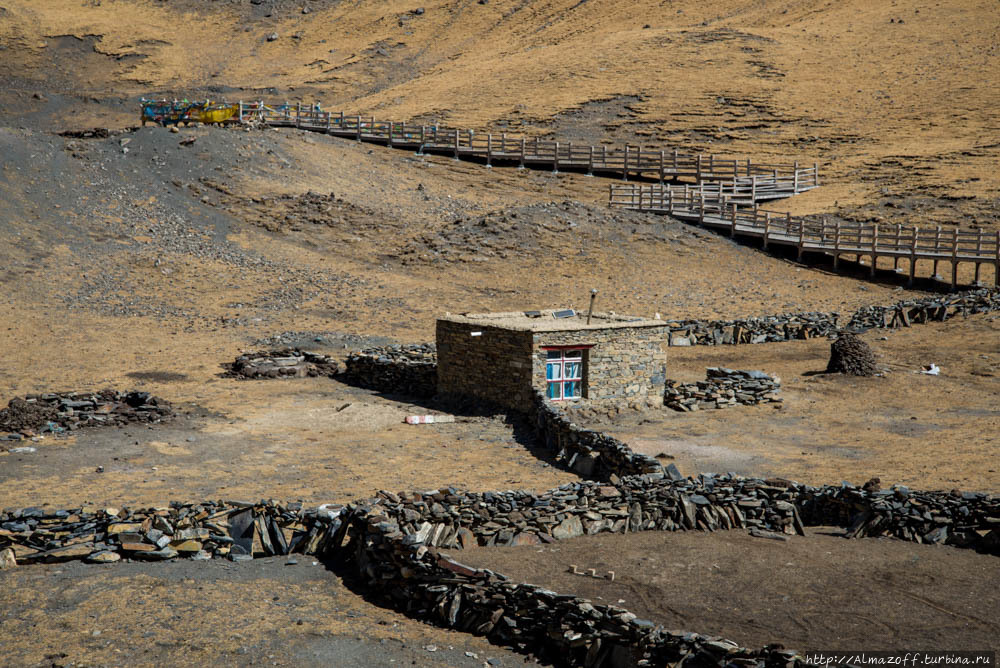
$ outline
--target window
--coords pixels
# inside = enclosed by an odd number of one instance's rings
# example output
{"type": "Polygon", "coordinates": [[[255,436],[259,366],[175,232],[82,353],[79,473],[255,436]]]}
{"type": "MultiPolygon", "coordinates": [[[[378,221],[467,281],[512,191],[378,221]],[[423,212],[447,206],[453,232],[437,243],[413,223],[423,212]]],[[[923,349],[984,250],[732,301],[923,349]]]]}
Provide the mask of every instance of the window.
{"type": "Polygon", "coordinates": [[[553,401],[558,401],[570,399],[578,399],[582,397],[583,374],[583,349],[547,349],[546,354],[546,375],[547,387],[546,396],[553,401]]]}

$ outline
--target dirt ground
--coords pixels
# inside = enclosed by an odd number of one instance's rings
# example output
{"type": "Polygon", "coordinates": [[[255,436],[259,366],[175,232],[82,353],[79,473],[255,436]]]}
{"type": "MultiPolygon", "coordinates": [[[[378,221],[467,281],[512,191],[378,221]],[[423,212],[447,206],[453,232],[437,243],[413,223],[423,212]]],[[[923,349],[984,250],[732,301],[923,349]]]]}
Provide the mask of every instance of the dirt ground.
{"type": "Polygon", "coordinates": [[[0,591],[0,631],[3,635],[4,666],[155,666],[332,666],[359,668],[395,665],[460,668],[535,665],[523,656],[493,645],[478,637],[432,627],[364,601],[326,567],[300,555],[296,558],[266,558],[247,563],[214,562],[122,563],[109,568],[78,563],[46,565],[2,573],[0,591]]]}
{"type": "Polygon", "coordinates": [[[838,529],[810,528],[805,537],[791,537],[785,542],[753,537],[741,531],[649,533],[580,537],[544,547],[478,548],[451,553],[461,563],[492,570],[563,593],[572,593],[604,604],[616,604],[669,629],[699,629],[699,633],[722,636],[750,647],[778,640],[787,647],[805,651],[849,647],[879,650],[943,647],[971,650],[996,650],[1000,636],[1000,599],[993,584],[1000,575],[1000,565],[995,558],[960,550],[885,539],[847,540],[834,535],[838,529]],[[592,568],[600,578],[570,574],[571,564],[583,573],[592,568]],[[614,571],[615,581],[606,580],[607,571],[614,571]]]}
{"type": "Polygon", "coordinates": [[[686,474],[709,471],[785,477],[810,484],[828,484],[846,480],[859,485],[875,475],[886,484],[904,484],[914,488],[995,491],[1000,487],[997,454],[1000,443],[1000,379],[1000,318],[988,315],[889,332],[872,331],[863,336],[879,357],[882,377],[863,378],[824,373],[831,349],[826,338],[770,345],[670,348],[667,377],[685,381],[704,380],[707,365],[761,370],[781,378],[783,403],[681,414],[667,409],[640,414],[628,413],[603,421],[600,427],[630,444],[637,451],[655,456],[664,454],[686,474]],[[942,368],[938,377],[919,373],[930,362],[942,368]]]}
{"type": "MultiPolygon", "coordinates": [[[[572,0],[445,1],[417,6],[401,2],[269,2],[0,0],[0,403],[32,391],[111,388],[147,390],[182,407],[186,415],[170,425],[102,431],[27,443],[36,453],[0,453],[0,505],[163,504],[172,499],[227,498],[344,501],[384,488],[545,489],[573,478],[548,463],[516,425],[490,419],[420,428],[402,425],[402,416],[429,408],[320,379],[250,383],[220,378],[220,364],[251,348],[304,344],[336,357],[372,342],[430,340],[439,314],[585,306],[591,288],[599,289],[598,308],[649,317],[735,317],[885,304],[942,288],[921,264],[914,290],[884,261],[874,282],[860,266],[833,273],[828,261],[801,264],[663,217],[611,211],[605,205],[608,179],[460,162],[289,130],[135,129],[139,96],[321,101],[326,109],[595,143],[631,143],[781,161],[819,162],[823,187],[768,207],[871,222],[996,228],[1000,223],[997,14],[989,1],[813,2],[583,3],[572,0]],[[106,136],[84,139],[59,132],[110,128],[106,136]]],[[[809,482],[864,481],[873,475],[923,488],[996,490],[998,320],[984,316],[868,337],[890,372],[883,378],[857,379],[811,374],[826,367],[827,342],[670,350],[668,377],[703,379],[705,365],[764,370],[784,379],[784,408],[737,408],[705,414],[624,414],[599,424],[645,452],[670,456],[686,475],[709,469],[780,475],[809,482]],[[912,373],[931,361],[943,367],[939,378],[912,373]]],[[[215,578],[196,597],[153,566],[24,568],[0,575],[5,647],[16,647],[15,666],[49,662],[121,663],[119,648],[129,663],[308,663],[316,657],[291,655],[256,616],[262,589],[295,589],[319,612],[328,605],[387,620],[390,616],[322,574],[302,585],[285,567],[249,572],[179,563],[185,578],[215,578]],[[248,641],[230,641],[227,624],[196,632],[180,620],[229,620],[235,609],[248,641]],[[153,580],[176,612],[131,594],[153,580]],[[85,589],[66,602],[61,578],[79,579],[85,589]],[[303,587],[335,588],[339,602],[308,596],[303,587]],[[142,621],[163,619],[163,646],[142,621]],[[94,637],[89,615],[99,615],[106,632],[94,637]]],[[[347,623],[313,645],[326,662],[370,661],[381,630],[347,623]]],[[[453,653],[393,653],[398,663],[467,665],[459,647],[481,647],[465,635],[453,653]]],[[[392,616],[409,648],[438,632],[392,616]]],[[[961,266],[958,280],[969,285],[973,268],[961,266]]]]}

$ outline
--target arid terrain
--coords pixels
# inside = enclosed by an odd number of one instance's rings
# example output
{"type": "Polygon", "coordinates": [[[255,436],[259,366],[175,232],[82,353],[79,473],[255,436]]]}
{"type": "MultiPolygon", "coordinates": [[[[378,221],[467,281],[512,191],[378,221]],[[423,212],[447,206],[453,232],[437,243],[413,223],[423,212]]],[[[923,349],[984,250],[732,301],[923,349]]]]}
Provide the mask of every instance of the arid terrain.
{"type": "MultiPolygon", "coordinates": [[[[884,260],[875,279],[853,263],[805,262],[668,218],[607,208],[608,178],[462,162],[286,128],[138,127],[140,97],[321,102],[323,109],[596,144],[630,144],[819,165],[822,186],[767,208],[889,224],[1000,229],[1000,19],[995,2],[821,2],[814,0],[602,3],[571,0],[413,3],[327,0],[48,0],[0,0],[0,405],[13,397],[54,390],[141,389],[172,401],[182,415],[170,424],[92,430],[0,444],[0,507],[159,506],[173,500],[270,498],[340,504],[385,489],[548,489],[578,478],[556,464],[517,417],[475,416],[447,425],[405,425],[403,418],[439,408],[404,396],[376,394],[326,377],[248,382],[222,376],[222,366],[242,351],[296,345],[340,358],[369,344],[433,341],[436,315],[585,306],[592,287],[602,308],[649,318],[732,318],[798,311],[851,311],[947,289],[921,263],[914,288],[884,260]]],[[[681,414],[666,409],[593,416],[593,425],[691,475],[708,470],[783,477],[813,484],[880,480],[921,489],[1000,491],[1000,316],[987,314],[866,335],[885,373],[872,379],[826,374],[827,339],[761,345],[670,348],[667,378],[701,380],[708,365],[761,370],[782,378],[784,404],[681,414]],[[939,377],[917,373],[930,362],[941,366],[939,377]]],[[[658,623],[747,642],[810,649],[861,642],[877,617],[886,647],[921,645],[997,649],[999,601],[989,595],[996,559],[955,549],[810,535],[779,544],[735,533],[583,537],[555,547],[551,560],[522,547],[469,552],[478,564],[564,592],[614,600],[658,623]],[[907,610],[884,614],[842,606],[844,636],[821,632],[824,596],[871,596],[907,610]],[[779,561],[809,566],[768,595],[765,612],[752,575],[779,561]],[[570,562],[592,568],[598,563],[627,577],[610,585],[563,573],[570,562]],[[675,566],[716,558],[720,574],[675,566]],[[780,598],[807,600],[791,613],[780,598]]],[[[0,652],[6,665],[485,665],[519,665],[525,657],[476,636],[438,629],[373,604],[341,574],[301,558],[291,567],[279,558],[251,562],[24,566],[0,573],[0,652]]],[[[959,281],[971,285],[972,266],[961,265],[959,281]]]]}

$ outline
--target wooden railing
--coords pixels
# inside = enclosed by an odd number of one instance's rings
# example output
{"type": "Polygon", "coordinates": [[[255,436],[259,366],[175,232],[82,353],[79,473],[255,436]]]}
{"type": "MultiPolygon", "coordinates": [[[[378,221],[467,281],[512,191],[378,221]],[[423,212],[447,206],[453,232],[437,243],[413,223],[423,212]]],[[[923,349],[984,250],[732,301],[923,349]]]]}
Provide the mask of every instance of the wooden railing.
{"type": "Polygon", "coordinates": [[[268,125],[294,127],[403,148],[411,148],[420,153],[433,152],[459,158],[482,159],[489,166],[500,163],[565,170],[584,171],[589,174],[620,174],[623,179],[634,177],[661,180],[690,179],[697,183],[725,180],[743,183],[757,176],[757,193],[760,199],[784,197],[817,187],[819,183],[818,164],[808,167],[791,164],[759,164],[749,159],[738,159],[629,145],[619,146],[591,145],[510,135],[478,132],[466,129],[380,120],[374,117],[324,111],[308,105],[240,101],[237,121],[257,121],[268,125]]]}
{"type": "Polygon", "coordinates": [[[799,259],[805,252],[817,252],[832,255],[835,267],[841,255],[871,258],[871,271],[874,275],[878,257],[892,257],[897,267],[900,259],[909,259],[909,279],[912,284],[917,260],[934,261],[933,275],[937,275],[938,262],[952,262],[952,288],[957,285],[957,268],[960,262],[975,262],[975,282],[980,283],[980,265],[995,265],[994,285],[1000,285],[1000,231],[919,228],[915,226],[896,225],[892,227],[829,221],[821,217],[794,217],[786,213],[769,212],[758,207],[760,189],[788,187],[755,177],[728,182],[720,181],[691,186],[649,185],[610,185],[609,202],[613,207],[667,214],[706,226],[726,230],[732,236],[741,235],[761,238],[765,248],[772,244],[796,247],[799,259]]]}

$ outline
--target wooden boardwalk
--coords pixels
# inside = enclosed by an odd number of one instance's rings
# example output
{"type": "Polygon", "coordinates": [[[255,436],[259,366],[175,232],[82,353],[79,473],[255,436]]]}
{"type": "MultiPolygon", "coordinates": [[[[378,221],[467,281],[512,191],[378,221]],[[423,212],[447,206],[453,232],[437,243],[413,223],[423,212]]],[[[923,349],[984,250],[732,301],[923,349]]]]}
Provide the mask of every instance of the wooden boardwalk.
{"type": "Polygon", "coordinates": [[[994,265],[994,285],[1000,286],[1000,232],[974,231],[932,229],[898,225],[891,227],[826,221],[822,216],[794,217],[788,214],[765,211],[758,207],[760,189],[769,194],[774,190],[766,177],[755,176],[748,178],[704,183],[691,186],[658,184],[650,185],[610,185],[608,202],[613,207],[670,215],[676,218],[723,231],[730,235],[760,238],[764,247],[778,245],[795,247],[800,260],[804,253],[821,253],[832,257],[835,268],[841,256],[853,256],[859,263],[862,257],[871,257],[870,271],[874,277],[878,257],[893,258],[897,271],[901,260],[907,260],[909,284],[913,283],[917,261],[933,261],[933,275],[937,276],[939,262],[951,263],[951,287],[957,287],[957,268],[961,262],[975,263],[975,282],[979,285],[981,265],[994,265]]]}
{"type": "Polygon", "coordinates": [[[323,111],[311,105],[241,101],[233,106],[233,121],[297,128],[398,148],[484,162],[487,167],[498,164],[616,176],[627,182],[630,178],[659,183],[610,185],[609,206],[669,215],[737,236],[759,237],[766,249],[769,245],[795,246],[800,260],[805,253],[821,253],[832,257],[835,268],[842,256],[871,258],[871,274],[875,274],[878,258],[893,258],[896,271],[901,260],[908,260],[909,282],[913,281],[917,261],[933,261],[933,274],[936,278],[939,262],[951,263],[951,286],[956,288],[959,263],[975,263],[975,284],[980,284],[981,265],[994,266],[994,284],[1000,287],[1000,232],[929,229],[898,225],[894,228],[826,221],[821,217],[795,217],[759,209],[759,202],[792,196],[819,186],[818,165],[801,166],[797,163],[755,163],[750,159],[738,159],[637,146],[586,145],[431,125],[381,120],[374,117],[323,111]],[[671,185],[666,182],[690,181],[687,185],[671,185]]]}
{"type": "Polygon", "coordinates": [[[238,120],[242,122],[257,121],[272,126],[295,127],[353,139],[413,150],[419,154],[432,153],[448,155],[457,159],[477,159],[489,166],[500,164],[549,169],[553,171],[578,171],[593,175],[606,175],[662,181],[686,179],[698,183],[708,181],[758,178],[760,186],[759,199],[787,197],[819,186],[818,165],[801,166],[796,163],[782,164],[757,163],[712,155],[692,154],[627,145],[619,147],[586,145],[505,134],[497,134],[433,125],[418,125],[334,112],[318,111],[307,105],[271,105],[260,102],[240,102],[238,120]]]}

